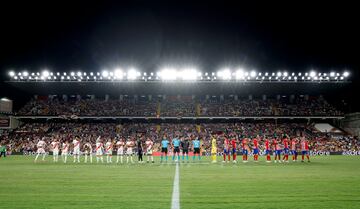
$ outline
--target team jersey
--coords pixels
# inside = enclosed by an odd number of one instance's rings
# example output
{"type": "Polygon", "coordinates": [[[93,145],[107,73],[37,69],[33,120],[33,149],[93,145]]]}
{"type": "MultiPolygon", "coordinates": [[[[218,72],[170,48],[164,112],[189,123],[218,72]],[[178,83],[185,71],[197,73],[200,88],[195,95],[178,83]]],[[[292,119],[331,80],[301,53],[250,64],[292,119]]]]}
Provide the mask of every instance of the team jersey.
{"type": "Polygon", "coordinates": [[[228,139],[225,138],[224,143],[224,149],[226,150],[230,149],[229,148],[230,143],[228,139]]]}
{"type": "Polygon", "coordinates": [[[200,148],[200,141],[198,140],[194,140],[193,143],[194,148],[200,148]]]}
{"type": "Polygon", "coordinates": [[[216,148],[214,149],[216,149],[217,145],[216,139],[214,138],[212,138],[211,145],[212,145],[212,149],[216,148]]]}
{"type": "Polygon", "coordinates": [[[44,148],[46,144],[45,141],[41,140],[37,143],[37,147],[40,148],[44,148]]]}
{"type": "Polygon", "coordinates": [[[95,149],[96,151],[104,149],[103,148],[103,143],[99,142],[96,143],[96,148],[95,149]]]}
{"type": "Polygon", "coordinates": [[[267,138],[265,141],[265,148],[266,150],[270,150],[269,141],[267,138]]]}
{"type": "Polygon", "coordinates": [[[123,148],[125,144],[126,143],[122,141],[118,141],[116,144],[117,148],[120,149],[118,148],[123,148]]]}
{"type": "Polygon", "coordinates": [[[179,147],[180,145],[180,140],[178,138],[174,138],[172,141],[173,146],[175,147],[179,147]]]}
{"type": "Polygon", "coordinates": [[[63,143],[62,146],[62,151],[64,152],[68,152],[69,148],[68,144],[67,143],[63,143]]]}
{"type": "Polygon", "coordinates": [[[258,141],[255,137],[253,140],[254,148],[257,149],[258,149],[258,141]]]}
{"type": "Polygon", "coordinates": [[[126,144],[126,145],[128,148],[132,148],[134,145],[135,144],[131,141],[127,141],[126,144]]]}
{"type": "Polygon", "coordinates": [[[53,150],[59,150],[59,142],[53,141],[51,144],[53,150]]]}
{"type": "Polygon", "coordinates": [[[181,146],[183,150],[188,150],[189,146],[189,141],[187,140],[185,140],[181,142],[181,146]]]}
{"type": "Polygon", "coordinates": [[[72,143],[73,143],[74,147],[74,151],[76,149],[80,149],[80,141],[79,141],[75,139],[74,139],[72,143]]]}
{"type": "Polygon", "coordinates": [[[233,149],[235,148],[236,150],[236,140],[234,139],[233,138],[230,142],[233,149]]]}
{"type": "Polygon", "coordinates": [[[164,138],[161,142],[162,148],[167,148],[168,147],[169,141],[165,139],[164,138]]]}
{"type": "Polygon", "coordinates": [[[287,138],[286,137],[283,141],[284,148],[287,149],[288,147],[288,145],[289,143],[287,138]]]}
{"type": "Polygon", "coordinates": [[[107,142],[105,145],[106,149],[106,151],[112,151],[113,145],[111,142],[107,142]]]}
{"type": "Polygon", "coordinates": [[[92,147],[90,143],[86,142],[88,143],[85,143],[85,150],[88,151],[92,151],[92,147]]]}
{"type": "Polygon", "coordinates": [[[242,142],[242,149],[246,149],[247,147],[247,139],[243,139],[242,142]]]}
{"type": "Polygon", "coordinates": [[[276,140],[274,139],[272,143],[272,146],[273,144],[275,151],[276,149],[278,144],[276,140]]]}
{"type": "Polygon", "coordinates": [[[305,140],[301,142],[301,149],[303,150],[307,150],[305,151],[309,150],[308,142],[305,140]]]}
{"type": "Polygon", "coordinates": [[[291,142],[291,150],[296,150],[296,141],[294,138],[291,142]]]}
{"type": "Polygon", "coordinates": [[[148,150],[152,149],[153,143],[151,140],[147,140],[145,143],[147,150],[148,150]]]}

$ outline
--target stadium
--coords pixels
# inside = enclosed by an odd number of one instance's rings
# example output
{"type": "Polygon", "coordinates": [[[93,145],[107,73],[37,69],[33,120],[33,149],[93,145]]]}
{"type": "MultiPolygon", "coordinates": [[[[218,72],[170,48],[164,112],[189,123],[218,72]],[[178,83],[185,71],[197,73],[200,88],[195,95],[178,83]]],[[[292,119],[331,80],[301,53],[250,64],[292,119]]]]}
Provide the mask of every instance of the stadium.
{"type": "MultiPolygon", "coordinates": [[[[49,13],[49,21],[34,23],[36,16],[25,21],[21,18],[6,22],[7,29],[16,23],[22,27],[46,27],[49,31],[44,35],[38,33],[21,40],[15,34],[23,29],[15,29],[7,37],[11,42],[4,45],[8,52],[1,63],[0,100],[0,177],[2,184],[0,194],[1,208],[270,208],[359,208],[360,198],[359,136],[360,126],[359,104],[356,98],[359,80],[357,58],[341,49],[354,49],[339,43],[354,43],[354,39],[336,34],[333,46],[339,53],[318,47],[310,53],[296,43],[301,35],[290,36],[287,41],[269,40],[267,36],[278,36],[281,31],[275,17],[258,22],[257,17],[267,14],[232,13],[235,2],[225,6],[211,5],[206,8],[200,3],[187,8],[167,6],[160,3],[94,5],[94,9],[78,12],[82,4],[61,8],[68,11],[71,18],[67,20],[62,12],[49,13]],[[266,43],[266,47],[253,51],[243,44],[256,48],[255,39],[266,43]],[[270,43],[279,42],[283,47],[280,56],[275,55],[278,48],[270,43]],[[275,64],[267,64],[268,58],[261,59],[267,49],[268,55],[275,64]],[[272,31],[263,36],[262,29],[251,30],[253,26],[272,31]],[[46,51],[45,61],[40,58],[42,50],[46,51]],[[202,30],[215,32],[214,38],[202,30]],[[91,60],[87,53],[90,47],[93,53],[91,60]],[[294,52],[286,43],[297,46],[294,52]],[[90,27],[95,39],[87,34],[90,27]],[[18,51],[11,51],[13,41],[18,51]],[[225,51],[208,52],[218,48],[225,51]],[[223,24],[214,25],[213,19],[223,24]],[[158,43],[162,41],[160,53],[158,43]],[[189,15],[195,22],[188,21],[189,15]],[[256,57],[249,61],[248,56],[256,57]],[[183,11],[189,11],[184,17],[183,11]],[[317,65],[308,65],[310,61],[317,65]]],[[[303,21],[320,34],[326,33],[312,21],[318,16],[316,8],[309,19],[301,19],[293,28],[301,27],[303,21]]],[[[312,46],[318,42],[304,38],[302,44],[312,46]]]]}

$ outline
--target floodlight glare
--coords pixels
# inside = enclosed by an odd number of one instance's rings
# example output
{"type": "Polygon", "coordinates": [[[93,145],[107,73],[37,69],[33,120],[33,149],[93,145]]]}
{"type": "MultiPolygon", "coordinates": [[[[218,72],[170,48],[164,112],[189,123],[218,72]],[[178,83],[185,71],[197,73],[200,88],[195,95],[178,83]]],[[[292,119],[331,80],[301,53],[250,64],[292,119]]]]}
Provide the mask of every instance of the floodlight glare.
{"type": "Polygon", "coordinates": [[[225,69],[223,70],[222,70],[218,72],[217,71],[217,76],[220,77],[225,80],[230,80],[231,78],[231,71],[229,69],[225,69]]]}
{"type": "Polygon", "coordinates": [[[288,75],[289,74],[285,71],[283,74],[283,76],[287,77],[288,75]]]}
{"type": "Polygon", "coordinates": [[[343,73],[344,78],[345,77],[348,77],[350,73],[346,71],[343,73]]]}
{"type": "Polygon", "coordinates": [[[73,72],[70,73],[71,76],[75,76],[75,73],[73,72]]]}
{"type": "Polygon", "coordinates": [[[15,72],[11,71],[8,73],[10,77],[14,77],[15,76],[15,72]]]}
{"type": "Polygon", "coordinates": [[[183,70],[180,74],[179,72],[179,77],[180,75],[181,79],[186,80],[196,80],[199,74],[199,72],[198,72],[194,69],[187,69],[183,70]]]}
{"type": "Polygon", "coordinates": [[[315,77],[316,76],[316,72],[315,71],[311,71],[310,73],[310,77],[315,77]]]}
{"type": "Polygon", "coordinates": [[[127,79],[130,80],[135,80],[139,75],[140,77],[140,73],[136,71],[136,70],[132,68],[132,69],[129,70],[127,74],[127,79]]]}
{"type": "Polygon", "coordinates": [[[177,76],[177,73],[175,69],[167,68],[157,73],[157,75],[163,80],[175,80],[177,76]]]}
{"type": "Polygon", "coordinates": [[[277,75],[277,77],[281,77],[282,73],[280,72],[278,72],[277,75]]]}
{"type": "Polygon", "coordinates": [[[116,79],[123,79],[123,71],[122,73],[121,69],[116,69],[114,74],[116,79]]]}
{"type": "Polygon", "coordinates": [[[102,76],[104,77],[108,77],[109,74],[108,71],[104,70],[103,72],[102,70],[102,76]]]}
{"type": "Polygon", "coordinates": [[[29,74],[27,71],[25,71],[21,74],[23,74],[23,76],[27,77],[29,74]]]}
{"type": "Polygon", "coordinates": [[[79,77],[83,74],[80,72],[81,71],[77,72],[77,76],[79,76],[79,77]]]}
{"type": "Polygon", "coordinates": [[[42,72],[42,76],[44,77],[48,77],[50,75],[49,71],[45,70],[42,72]]]}
{"type": "Polygon", "coordinates": [[[241,69],[240,69],[236,71],[235,76],[236,79],[243,79],[244,77],[244,71],[241,69]]]}
{"type": "Polygon", "coordinates": [[[255,77],[256,75],[256,71],[251,71],[250,75],[251,77],[255,77]]]}

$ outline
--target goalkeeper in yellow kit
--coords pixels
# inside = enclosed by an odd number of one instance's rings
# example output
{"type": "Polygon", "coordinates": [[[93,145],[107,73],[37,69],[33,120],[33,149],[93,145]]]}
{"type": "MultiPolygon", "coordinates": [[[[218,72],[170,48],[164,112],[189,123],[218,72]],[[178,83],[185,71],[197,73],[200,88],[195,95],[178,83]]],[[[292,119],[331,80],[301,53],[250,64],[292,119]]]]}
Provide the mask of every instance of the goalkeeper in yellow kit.
{"type": "Polygon", "coordinates": [[[216,136],[212,135],[211,140],[211,155],[212,163],[216,163],[217,162],[216,157],[217,159],[217,144],[216,137],[217,139],[216,135],[214,135],[216,136]]]}

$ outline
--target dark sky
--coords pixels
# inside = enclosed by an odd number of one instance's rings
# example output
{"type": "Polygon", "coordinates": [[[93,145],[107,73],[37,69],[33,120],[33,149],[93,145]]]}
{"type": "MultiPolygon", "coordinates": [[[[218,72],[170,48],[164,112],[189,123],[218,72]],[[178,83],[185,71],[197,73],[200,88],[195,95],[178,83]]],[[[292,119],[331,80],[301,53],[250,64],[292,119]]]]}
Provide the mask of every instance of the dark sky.
{"type": "Polygon", "coordinates": [[[1,56],[0,67],[3,77],[10,68],[36,70],[46,67],[54,71],[68,71],[74,69],[93,71],[120,66],[133,65],[144,71],[156,71],[161,65],[175,63],[175,64],[188,63],[198,66],[203,71],[215,71],[222,66],[228,64],[254,67],[259,70],[270,70],[285,69],[304,72],[312,67],[322,70],[350,68],[353,72],[358,70],[359,62],[357,58],[359,43],[358,20],[360,16],[355,5],[335,4],[313,4],[301,5],[296,3],[286,4],[240,3],[219,1],[215,3],[182,1],[169,3],[161,2],[146,2],[127,3],[111,2],[94,4],[88,1],[73,3],[17,3],[1,6],[1,56]]]}

